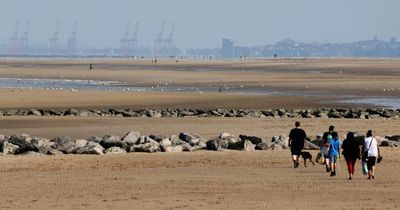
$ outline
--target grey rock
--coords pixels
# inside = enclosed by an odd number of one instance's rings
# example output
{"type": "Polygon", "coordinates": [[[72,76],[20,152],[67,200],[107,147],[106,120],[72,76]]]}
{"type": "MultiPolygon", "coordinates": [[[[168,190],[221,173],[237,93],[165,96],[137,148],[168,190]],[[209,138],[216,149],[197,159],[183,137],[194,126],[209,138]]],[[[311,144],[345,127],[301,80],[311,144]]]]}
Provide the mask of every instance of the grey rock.
{"type": "Polygon", "coordinates": [[[271,146],[271,149],[274,150],[283,150],[283,149],[282,145],[275,143],[274,142],[271,146]]]}
{"type": "Polygon", "coordinates": [[[215,151],[220,150],[220,145],[217,139],[214,139],[207,141],[206,146],[207,146],[207,150],[211,150],[215,151]]]}
{"type": "Polygon", "coordinates": [[[77,148],[75,151],[76,154],[88,154],[99,155],[103,155],[104,148],[98,143],[92,141],[88,141],[86,145],[82,147],[77,148]]]}
{"type": "Polygon", "coordinates": [[[161,135],[149,135],[149,139],[150,138],[158,142],[162,141],[163,140],[169,138],[167,136],[161,135]]]}
{"type": "Polygon", "coordinates": [[[159,143],[161,147],[161,148],[164,152],[167,147],[171,147],[172,146],[172,142],[167,138],[162,139],[164,140],[159,141],[159,143]]]}
{"type": "Polygon", "coordinates": [[[28,152],[37,152],[35,153],[39,152],[39,148],[35,145],[31,143],[27,143],[29,144],[25,144],[20,147],[16,150],[14,154],[19,155],[17,154],[22,154],[28,152]]]}
{"type": "Polygon", "coordinates": [[[41,116],[42,116],[42,113],[39,111],[35,109],[33,109],[29,111],[28,114],[28,115],[41,116]]]}
{"type": "Polygon", "coordinates": [[[251,141],[247,140],[242,140],[244,141],[238,141],[238,142],[234,144],[230,144],[228,148],[229,149],[235,150],[250,151],[255,150],[256,145],[252,144],[251,141]]]}
{"type": "Polygon", "coordinates": [[[127,153],[126,150],[123,149],[119,147],[111,147],[105,150],[105,154],[123,154],[127,153]]]}
{"type": "Polygon", "coordinates": [[[155,118],[161,118],[162,116],[161,112],[159,111],[149,111],[149,113],[150,117],[155,118]]]}
{"type": "Polygon", "coordinates": [[[156,152],[161,151],[160,145],[159,143],[155,141],[150,139],[149,142],[145,143],[146,144],[132,145],[134,146],[130,147],[130,150],[128,151],[133,152],[145,152],[152,153],[156,152]]]}
{"type": "Polygon", "coordinates": [[[65,154],[73,154],[76,149],[75,143],[70,137],[66,136],[60,136],[62,137],[57,137],[51,140],[55,143],[54,144],[52,147],[54,149],[56,149],[64,153],[65,154]]]}
{"type": "Polygon", "coordinates": [[[184,110],[180,112],[179,112],[178,116],[186,117],[187,116],[193,116],[196,114],[194,112],[184,110]]]}
{"type": "Polygon", "coordinates": [[[10,136],[9,143],[11,143],[20,147],[26,144],[31,143],[32,138],[31,137],[30,135],[24,134],[20,134],[16,135],[10,136]]]}
{"type": "Polygon", "coordinates": [[[385,138],[389,140],[394,141],[400,142],[400,135],[394,135],[392,136],[386,136],[385,138]]]}
{"type": "Polygon", "coordinates": [[[102,139],[101,137],[94,136],[92,136],[88,138],[87,141],[91,141],[94,142],[99,143],[103,140],[102,139]]]}
{"type": "Polygon", "coordinates": [[[19,148],[19,146],[8,142],[9,141],[5,141],[3,144],[3,154],[7,154],[5,155],[11,154],[15,154],[15,153],[19,148]]]}
{"type": "Polygon", "coordinates": [[[262,143],[257,144],[255,148],[257,150],[267,150],[271,149],[271,145],[269,143],[265,142],[260,142],[262,143]]]}
{"type": "Polygon", "coordinates": [[[137,144],[138,141],[141,136],[139,132],[135,131],[131,131],[127,133],[122,139],[122,141],[126,143],[127,145],[131,146],[135,144],[137,144]]]}
{"type": "Polygon", "coordinates": [[[28,151],[21,153],[18,155],[27,156],[40,156],[41,154],[37,152],[33,151],[28,151]]]}
{"type": "Polygon", "coordinates": [[[127,143],[122,141],[119,136],[107,135],[105,135],[100,143],[100,145],[106,149],[107,149],[111,147],[120,147],[126,150],[128,146],[127,147],[127,143]]]}
{"type": "Polygon", "coordinates": [[[31,142],[37,147],[39,151],[38,152],[42,154],[47,154],[49,150],[53,150],[53,148],[52,148],[55,143],[56,142],[52,142],[48,139],[40,137],[33,137],[31,142]]]}
{"type": "Polygon", "coordinates": [[[64,153],[58,150],[54,149],[51,149],[47,151],[48,152],[44,154],[51,155],[63,155],[64,153]]]}
{"type": "Polygon", "coordinates": [[[255,146],[252,142],[248,140],[244,140],[243,143],[243,151],[249,152],[247,151],[253,151],[255,150],[255,146]]]}
{"type": "Polygon", "coordinates": [[[9,139],[9,137],[4,135],[0,135],[0,153],[4,152],[3,151],[4,142],[8,141],[9,139]]]}
{"type": "Polygon", "coordinates": [[[330,118],[329,117],[327,113],[320,112],[322,113],[320,113],[317,115],[316,116],[320,118],[326,119],[330,118]]]}
{"type": "Polygon", "coordinates": [[[79,116],[80,115],[80,111],[76,109],[69,109],[65,111],[64,114],[66,116],[70,116],[68,115],[75,116],[79,116]]]}
{"type": "Polygon", "coordinates": [[[88,143],[88,141],[84,139],[79,139],[75,140],[75,146],[76,148],[85,147],[88,143]]]}
{"type": "Polygon", "coordinates": [[[172,136],[171,136],[170,140],[172,144],[172,146],[182,146],[182,150],[185,151],[191,152],[193,150],[192,146],[188,143],[178,138],[178,137],[174,135],[172,136]]]}
{"type": "Polygon", "coordinates": [[[181,152],[183,151],[183,147],[180,145],[176,145],[178,146],[170,146],[165,148],[164,151],[164,152],[169,153],[176,153],[181,152]]]}
{"type": "Polygon", "coordinates": [[[256,145],[264,141],[260,138],[255,136],[253,136],[239,135],[239,138],[243,141],[247,140],[251,142],[251,143],[256,145]]]}
{"type": "Polygon", "coordinates": [[[280,146],[284,149],[286,149],[290,146],[288,146],[289,142],[289,138],[286,136],[282,136],[283,135],[279,136],[274,136],[271,141],[272,142],[275,144],[277,144],[282,145],[280,146]]]}
{"type": "Polygon", "coordinates": [[[305,140],[304,145],[304,149],[307,150],[319,150],[320,148],[320,147],[307,140],[305,140]]]}
{"type": "Polygon", "coordinates": [[[399,147],[400,143],[396,141],[393,141],[385,139],[386,140],[382,140],[380,144],[381,147],[399,147]]]}
{"type": "Polygon", "coordinates": [[[199,141],[206,142],[206,139],[198,134],[194,133],[186,133],[184,132],[179,134],[179,139],[183,140],[184,141],[189,143],[190,141],[194,139],[198,139],[199,141]]]}

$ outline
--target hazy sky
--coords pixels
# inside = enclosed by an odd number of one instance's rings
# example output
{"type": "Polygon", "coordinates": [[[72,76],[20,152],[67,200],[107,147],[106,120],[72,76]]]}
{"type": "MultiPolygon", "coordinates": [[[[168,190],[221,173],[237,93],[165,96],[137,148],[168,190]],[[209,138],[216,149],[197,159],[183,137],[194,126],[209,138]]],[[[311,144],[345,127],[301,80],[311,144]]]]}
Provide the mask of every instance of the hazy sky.
{"type": "Polygon", "coordinates": [[[74,21],[78,21],[78,36],[80,45],[89,46],[119,46],[119,40],[125,30],[125,25],[127,21],[140,23],[139,46],[153,46],[153,40],[160,29],[161,22],[165,21],[166,25],[165,37],[169,32],[171,23],[176,22],[175,42],[180,48],[195,47],[220,47],[221,39],[225,37],[233,39],[238,45],[249,46],[268,44],[274,43],[285,38],[290,38],[305,42],[343,42],[370,39],[375,35],[382,39],[388,39],[393,36],[400,39],[400,0],[248,0],[0,0],[0,42],[6,42],[12,34],[14,29],[15,21],[21,21],[20,36],[24,31],[26,19],[31,21],[30,40],[40,41],[46,44],[53,33],[57,21],[61,21],[60,38],[64,42],[71,34],[74,21]]]}

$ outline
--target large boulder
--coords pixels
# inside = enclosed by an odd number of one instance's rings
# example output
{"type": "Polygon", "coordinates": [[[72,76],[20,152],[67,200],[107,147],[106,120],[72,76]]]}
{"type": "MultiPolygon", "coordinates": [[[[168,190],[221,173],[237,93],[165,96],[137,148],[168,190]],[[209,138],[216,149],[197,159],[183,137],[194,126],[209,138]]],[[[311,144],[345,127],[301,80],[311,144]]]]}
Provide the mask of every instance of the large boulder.
{"type": "Polygon", "coordinates": [[[10,154],[15,154],[16,152],[19,148],[19,146],[8,142],[9,141],[5,141],[3,144],[3,154],[7,155],[10,154]]]}
{"type": "Polygon", "coordinates": [[[207,150],[211,150],[215,151],[220,150],[220,145],[217,139],[212,139],[208,141],[207,140],[206,147],[207,145],[207,150]]]}
{"type": "Polygon", "coordinates": [[[75,151],[76,154],[88,154],[99,155],[103,155],[104,153],[103,154],[104,149],[100,144],[93,141],[88,141],[85,146],[77,148],[75,151]]]}
{"type": "Polygon", "coordinates": [[[9,141],[8,139],[9,143],[11,143],[20,147],[26,144],[31,143],[32,137],[30,135],[24,134],[20,134],[16,135],[10,136],[9,141]]]}
{"type": "Polygon", "coordinates": [[[64,153],[65,154],[72,154],[75,152],[76,148],[75,143],[70,137],[66,136],[60,136],[62,137],[57,137],[51,140],[51,141],[55,142],[54,143],[52,147],[54,149],[56,149],[64,153]]]}
{"type": "Polygon", "coordinates": [[[320,148],[320,147],[307,140],[305,140],[304,145],[304,149],[307,150],[319,150],[320,148]]]}
{"type": "MultiPolygon", "coordinates": [[[[212,139],[206,142],[206,146],[208,150],[214,150],[214,151],[222,149],[228,149],[229,147],[230,140],[228,139],[231,137],[222,138],[219,137],[212,139]]],[[[233,142],[232,140],[231,142],[233,142]]]]}
{"type": "Polygon", "coordinates": [[[30,143],[26,144],[25,144],[20,147],[16,150],[14,154],[19,155],[17,154],[22,154],[28,152],[37,152],[35,153],[39,152],[39,148],[34,144],[30,143]]]}
{"type": "Polygon", "coordinates": [[[107,149],[111,147],[120,147],[126,150],[128,146],[127,147],[127,143],[122,141],[119,136],[107,135],[105,135],[100,143],[100,145],[106,149],[107,149]]]}
{"type": "Polygon", "coordinates": [[[381,147],[399,147],[400,143],[398,142],[385,139],[386,140],[382,140],[380,144],[381,147]]]}
{"type": "Polygon", "coordinates": [[[400,142],[400,135],[394,135],[392,136],[386,136],[385,138],[389,140],[394,141],[400,142]]]}
{"type": "Polygon", "coordinates": [[[282,146],[282,145],[275,143],[274,142],[271,146],[271,149],[274,150],[279,150],[277,151],[282,150],[284,149],[282,146]]]}
{"type": "Polygon", "coordinates": [[[166,151],[164,150],[168,147],[171,147],[172,146],[172,142],[167,138],[165,138],[160,141],[159,142],[159,143],[161,147],[162,151],[166,151]]]}
{"type": "Polygon", "coordinates": [[[122,139],[122,141],[126,143],[129,147],[130,146],[137,144],[138,141],[141,136],[139,132],[135,131],[131,131],[127,133],[122,139]]]}
{"type": "Polygon", "coordinates": [[[112,147],[110,148],[109,148],[105,150],[105,154],[123,154],[127,153],[126,150],[123,149],[119,147],[112,147]]]}
{"type": "Polygon", "coordinates": [[[182,150],[185,151],[191,152],[193,150],[192,146],[188,143],[178,138],[177,136],[173,135],[172,135],[170,139],[170,140],[172,144],[172,146],[182,146],[182,150]]]}
{"type": "Polygon", "coordinates": [[[149,139],[150,138],[160,143],[162,140],[167,139],[168,139],[168,137],[163,135],[149,135],[149,139]]]}
{"type": "Polygon", "coordinates": [[[41,116],[42,116],[42,113],[39,111],[35,109],[31,109],[28,113],[28,115],[41,116]]]}
{"type": "Polygon", "coordinates": [[[286,149],[290,146],[288,146],[289,142],[289,138],[286,136],[282,136],[283,135],[279,136],[274,136],[271,141],[272,143],[282,145],[280,146],[284,149],[286,149]]]}
{"type": "Polygon", "coordinates": [[[263,142],[262,138],[257,137],[255,136],[239,135],[239,138],[243,141],[247,140],[251,142],[251,143],[256,145],[262,142],[263,142]]]}
{"type": "Polygon", "coordinates": [[[97,136],[92,136],[90,137],[86,140],[94,142],[99,143],[102,141],[102,138],[97,136]]]}
{"type": "Polygon", "coordinates": [[[245,140],[237,142],[234,144],[230,144],[228,149],[237,150],[247,151],[251,151],[255,150],[256,145],[255,145],[248,140],[245,140]]]}
{"type": "Polygon", "coordinates": [[[255,146],[252,142],[248,140],[244,140],[243,143],[243,151],[249,152],[247,151],[253,151],[255,150],[255,146]]]}
{"type": "Polygon", "coordinates": [[[206,142],[206,139],[198,134],[194,133],[187,133],[183,132],[179,134],[179,139],[183,140],[184,141],[189,143],[191,142],[195,143],[193,142],[201,141],[206,142]]]}
{"type": "Polygon", "coordinates": [[[39,151],[38,152],[42,154],[46,154],[51,150],[55,150],[51,147],[56,143],[54,142],[53,142],[48,139],[40,137],[33,137],[32,141],[31,142],[37,147],[39,151]]]}
{"type": "Polygon", "coordinates": [[[146,144],[132,145],[134,146],[130,147],[130,150],[128,151],[133,152],[145,152],[152,153],[156,152],[161,151],[161,148],[159,143],[155,141],[150,139],[149,142],[145,143],[146,144]]]}
{"type": "Polygon", "coordinates": [[[257,144],[255,148],[257,150],[267,150],[271,149],[271,144],[267,142],[262,142],[258,144],[257,144]]]}
{"type": "Polygon", "coordinates": [[[0,135],[0,152],[3,152],[4,143],[7,141],[8,141],[9,137],[4,135],[0,135]]]}

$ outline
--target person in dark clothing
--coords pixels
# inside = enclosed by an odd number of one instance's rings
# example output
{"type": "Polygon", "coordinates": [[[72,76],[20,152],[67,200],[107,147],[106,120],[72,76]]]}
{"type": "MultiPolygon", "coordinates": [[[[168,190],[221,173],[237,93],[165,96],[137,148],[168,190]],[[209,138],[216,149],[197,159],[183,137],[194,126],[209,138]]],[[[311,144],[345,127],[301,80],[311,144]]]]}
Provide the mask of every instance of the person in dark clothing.
{"type": "Polygon", "coordinates": [[[345,158],[347,164],[349,176],[349,180],[353,179],[354,173],[354,169],[356,161],[356,160],[360,158],[360,146],[356,140],[355,136],[353,132],[349,132],[347,135],[346,139],[343,142],[342,147],[343,151],[342,153],[345,158]]]}
{"type": "Polygon", "coordinates": [[[299,160],[301,152],[304,146],[304,142],[307,136],[304,130],[300,128],[300,122],[296,122],[295,124],[295,128],[290,131],[289,138],[289,145],[291,149],[292,159],[294,164],[294,168],[297,168],[299,165],[299,160]]]}

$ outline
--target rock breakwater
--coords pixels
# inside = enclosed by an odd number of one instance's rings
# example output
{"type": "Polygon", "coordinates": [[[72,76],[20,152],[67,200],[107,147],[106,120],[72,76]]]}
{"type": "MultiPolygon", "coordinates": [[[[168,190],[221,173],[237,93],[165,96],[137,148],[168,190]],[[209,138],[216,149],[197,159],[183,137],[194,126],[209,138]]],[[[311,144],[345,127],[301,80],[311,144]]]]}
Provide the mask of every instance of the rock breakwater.
{"type": "Polygon", "coordinates": [[[11,110],[4,110],[0,111],[0,116],[69,116],[92,117],[99,117],[103,116],[116,117],[140,117],[163,118],[190,117],[241,117],[264,118],[336,118],[359,119],[400,119],[400,109],[395,110],[379,108],[363,108],[341,109],[322,108],[320,109],[293,110],[279,109],[267,109],[253,110],[231,109],[164,109],[160,110],[152,109],[142,109],[138,110],[134,109],[109,109],[105,110],[99,109],[82,110],[76,109],[54,110],[50,109],[11,110]]]}

